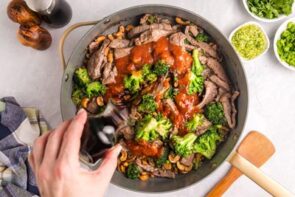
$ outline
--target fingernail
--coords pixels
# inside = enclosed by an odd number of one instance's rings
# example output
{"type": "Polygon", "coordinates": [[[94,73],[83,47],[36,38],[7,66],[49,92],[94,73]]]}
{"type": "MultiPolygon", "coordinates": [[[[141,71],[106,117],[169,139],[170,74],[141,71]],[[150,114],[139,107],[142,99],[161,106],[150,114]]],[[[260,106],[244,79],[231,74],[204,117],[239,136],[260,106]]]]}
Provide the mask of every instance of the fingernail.
{"type": "Polygon", "coordinates": [[[115,155],[119,155],[120,151],[121,153],[122,147],[120,144],[116,144],[118,145],[114,146],[112,151],[113,151],[117,154],[115,155]]]}
{"type": "Polygon", "coordinates": [[[77,115],[81,114],[81,113],[85,112],[84,108],[80,108],[78,112],[77,111],[77,115]]]}

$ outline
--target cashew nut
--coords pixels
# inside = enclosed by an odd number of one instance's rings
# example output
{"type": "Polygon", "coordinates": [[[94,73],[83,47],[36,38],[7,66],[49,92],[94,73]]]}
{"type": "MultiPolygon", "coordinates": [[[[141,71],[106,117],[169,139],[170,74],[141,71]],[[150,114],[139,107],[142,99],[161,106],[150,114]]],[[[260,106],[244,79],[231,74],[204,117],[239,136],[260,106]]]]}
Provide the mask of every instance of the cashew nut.
{"type": "Polygon", "coordinates": [[[95,39],[95,41],[98,45],[99,44],[104,40],[106,39],[106,36],[102,35],[98,37],[95,39]]]}
{"type": "Polygon", "coordinates": [[[86,109],[88,105],[89,101],[89,99],[85,97],[85,99],[84,97],[81,101],[81,106],[86,109]]]}
{"type": "Polygon", "coordinates": [[[113,62],[113,53],[110,49],[107,56],[107,59],[110,64],[111,63],[113,62]]]}
{"type": "Polygon", "coordinates": [[[168,158],[171,163],[177,163],[175,162],[179,161],[180,157],[179,155],[169,154],[168,158]]]}
{"type": "Polygon", "coordinates": [[[176,17],[175,21],[176,21],[177,24],[184,25],[189,25],[190,23],[190,21],[185,21],[181,18],[180,17],[176,17]]]}
{"type": "Polygon", "coordinates": [[[129,24],[129,25],[126,26],[126,31],[128,32],[134,28],[134,26],[129,24]]]}
{"type": "Polygon", "coordinates": [[[127,151],[123,150],[122,149],[121,154],[119,158],[121,162],[122,160],[122,162],[125,161],[126,161],[127,157],[127,151]]]}
{"type": "Polygon", "coordinates": [[[103,97],[99,96],[96,98],[96,102],[98,106],[103,106],[104,104],[103,97]]]}

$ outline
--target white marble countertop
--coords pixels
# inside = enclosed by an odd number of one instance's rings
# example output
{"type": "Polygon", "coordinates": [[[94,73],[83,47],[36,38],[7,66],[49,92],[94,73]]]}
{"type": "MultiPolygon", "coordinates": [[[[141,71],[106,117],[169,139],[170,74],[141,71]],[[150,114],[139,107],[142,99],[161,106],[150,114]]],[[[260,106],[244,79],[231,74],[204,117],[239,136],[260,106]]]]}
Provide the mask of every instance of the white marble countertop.
{"type": "MultiPolygon", "coordinates": [[[[249,89],[249,111],[243,135],[247,134],[250,130],[257,130],[268,136],[276,146],[276,153],[261,169],[295,194],[295,94],[295,73],[281,66],[275,58],[272,46],[267,53],[253,61],[243,64],[247,76],[249,89]]],[[[58,41],[64,29],[50,29],[53,39],[52,47],[45,51],[38,51],[24,47],[16,41],[17,24],[11,22],[6,15],[6,6],[9,0],[0,0],[0,7],[0,55],[0,97],[7,96],[14,96],[22,106],[34,106],[40,109],[52,127],[56,126],[61,120],[59,99],[62,70],[57,51],[58,41]]],[[[129,0],[121,0],[116,2],[97,0],[68,0],[71,4],[73,11],[73,16],[71,24],[79,21],[96,20],[101,18],[121,9],[140,4],[157,3],[175,5],[195,12],[206,18],[220,29],[224,35],[228,36],[235,27],[244,22],[253,20],[244,9],[241,0],[168,0],[147,0],[143,1],[129,0]]],[[[224,163],[220,168],[197,184],[183,190],[161,194],[161,196],[203,196],[226,172],[229,167],[229,163],[224,163]]],[[[269,195],[247,178],[243,176],[226,192],[225,196],[267,196],[269,195]]],[[[138,197],[145,196],[158,196],[159,194],[150,195],[132,192],[110,185],[106,196],[138,197]]],[[[66,55],[68,56],[79,39],[84,34],[88,28],[82,28],[71,35],[66,45],[66,55]]],[[[266,31],[272,42],[276,30],[282,21],[272,23],[260,23],[266,31]]]]}

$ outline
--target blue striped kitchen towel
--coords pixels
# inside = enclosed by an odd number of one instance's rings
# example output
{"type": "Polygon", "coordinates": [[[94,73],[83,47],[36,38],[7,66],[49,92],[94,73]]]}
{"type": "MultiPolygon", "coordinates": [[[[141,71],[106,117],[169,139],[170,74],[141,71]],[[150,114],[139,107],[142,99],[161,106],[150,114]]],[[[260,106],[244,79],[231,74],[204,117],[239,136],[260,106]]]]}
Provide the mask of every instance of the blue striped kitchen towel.
{"type": "Polygon", "coordinates": [[[39,194],[34,175],[29,165],[27,157],[31,149],[31,146],[37,137],[48,131],[47,124],[37,109],[33,108],[22,108],[13,97],[7,97],[0,99],[0,186],[0,197],[25,197],[38,196],[39,194]]]}

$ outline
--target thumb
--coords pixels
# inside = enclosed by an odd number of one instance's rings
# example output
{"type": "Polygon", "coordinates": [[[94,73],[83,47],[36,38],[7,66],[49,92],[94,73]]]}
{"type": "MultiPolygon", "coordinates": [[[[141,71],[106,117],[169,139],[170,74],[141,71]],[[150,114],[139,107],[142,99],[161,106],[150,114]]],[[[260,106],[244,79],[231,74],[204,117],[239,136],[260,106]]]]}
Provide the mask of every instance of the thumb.
{"type": "Polygon", "coordinates": [[[117,144],[117,145],[107,152],[104,158],[102,163],[96,171],[95,174],[99,179],[103,179],[106,183],[110,182],[110,181],[117,166],[117,158],[120,152],[121,152],[122,146],[119,144],[117,144]]]}

